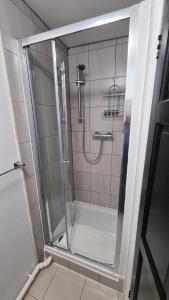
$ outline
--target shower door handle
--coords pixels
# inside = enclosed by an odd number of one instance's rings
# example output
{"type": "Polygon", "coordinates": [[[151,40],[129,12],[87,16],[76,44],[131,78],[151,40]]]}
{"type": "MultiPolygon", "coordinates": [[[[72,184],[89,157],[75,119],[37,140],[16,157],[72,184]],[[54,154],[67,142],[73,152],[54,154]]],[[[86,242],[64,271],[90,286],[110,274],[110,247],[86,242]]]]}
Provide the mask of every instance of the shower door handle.
{"type": "Polygon", "coordinates": [[[64,165],[65,164],[69,164],[71,162],[68,160],[63,160],[64,165]]]}

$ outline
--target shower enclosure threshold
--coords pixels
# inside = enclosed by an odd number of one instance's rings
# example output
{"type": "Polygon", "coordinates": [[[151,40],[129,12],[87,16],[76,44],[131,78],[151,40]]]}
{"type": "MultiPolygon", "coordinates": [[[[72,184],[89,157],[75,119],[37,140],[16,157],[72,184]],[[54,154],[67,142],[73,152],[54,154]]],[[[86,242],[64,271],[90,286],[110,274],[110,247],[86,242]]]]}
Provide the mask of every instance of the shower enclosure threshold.
{"type": "MultiPolygon", "coordinates": [[[[74,219],[71,235],[70,246],[70,250],[72,254],[81,256],[102,264],[112,267],[114,266],[114,261],[116,245],[117,218],[117,210],[108,208],[102,207],[88,203],[77,201],[73,201],[73,221],[74,219]]],[[[53,242],[53,246],[61,248],[66,249],[66,232],[58,238],[53,242]]]]}

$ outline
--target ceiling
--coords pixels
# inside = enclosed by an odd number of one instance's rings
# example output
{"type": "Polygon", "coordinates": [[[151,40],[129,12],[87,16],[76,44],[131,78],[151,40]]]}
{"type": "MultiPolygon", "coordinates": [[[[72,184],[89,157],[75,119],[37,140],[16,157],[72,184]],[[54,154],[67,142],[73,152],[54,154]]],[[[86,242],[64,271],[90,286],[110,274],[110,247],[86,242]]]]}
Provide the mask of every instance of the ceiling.
{"type": "Polygon", "coordinates": [[[65,45],[68,48],[77,46],[90,43],[97,42],[105,40],[114,39],[114,38],[128,36],[129,32],[129,19],[125,19],[120,21],[119,21],[108,24],[103,26],[99,26],[91,29],[85,30],[71,34],[63,36],[59,38],[65,45]]]}
{"type": "Polygon", "coordinates": [[[140,2],[140,0],[24,0],[41,18],[51,29],[61,26],[70,24],[79,21],[117,10],[127,7],[140,2]]]}

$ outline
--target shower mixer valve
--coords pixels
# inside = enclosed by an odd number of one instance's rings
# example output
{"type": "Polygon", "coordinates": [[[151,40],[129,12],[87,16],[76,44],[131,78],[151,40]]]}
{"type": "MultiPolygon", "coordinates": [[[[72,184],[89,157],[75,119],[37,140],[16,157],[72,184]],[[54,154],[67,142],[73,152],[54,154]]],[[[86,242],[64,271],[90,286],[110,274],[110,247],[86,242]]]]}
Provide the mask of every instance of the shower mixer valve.
{"type": "Polygon", "coordinates": [[[108,133],[97,131],[95,131],[92,135],[94,139],[113,139],[113,135],[112,132],[106,132],[108,133]]]}

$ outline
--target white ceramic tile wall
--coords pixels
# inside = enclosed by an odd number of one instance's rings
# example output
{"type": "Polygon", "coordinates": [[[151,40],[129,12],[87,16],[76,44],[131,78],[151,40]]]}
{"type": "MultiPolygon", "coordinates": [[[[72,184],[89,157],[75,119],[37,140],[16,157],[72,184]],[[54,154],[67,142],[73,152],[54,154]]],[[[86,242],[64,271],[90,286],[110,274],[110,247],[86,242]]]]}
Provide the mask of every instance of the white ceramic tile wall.
{"type": "MultiPolygon", "coordinates": [[[[123,142],[123,123],[124,101],[124,97],[120,97],[120,111],[122,116],[111,119],[103,118],[103,112],[107,107],[107,99],[103,96],[103,92],[111,86],[114,77],[116,84],[120,86],[121,90],[125,90],[127,59],[127,55],[128,37],[116,39],[82,46],[69,49],[69,72],[70,94],[72,133],[73,161],[75,198],[80,201],[83,201],[107,207],[118,208],[119,187],[121,162],[123,142]],[[86,67],[85,72],[85,78],[86,82],[82,90],[83,99],[85,108],[86,126],[86,149],[87,155],[90,159],[95,158],[99,151],[100,141],[95,140],[91,137],[92,131],[113,131],[113,141],[105,141],[104,146],[102,160],[96,165],[89,165],[85,160],[82,149],[82,125],[77,122],[78,115],[77,104],[77,88],[75,83],[76,77],[76,65],[84,63],[86,67]]],[[[113,99],[110,104],[113,105],[113,99]]]]}
{"type": "MultiPolygon", "coordinates": [[[[21,156],[22,160],[26,162],[25,173],[25,180],[27,191],[34,234],[37,250],[39,260],[43,259],[43,239],[40,216],[38,197],[35,178],[35,174],[31,146],[31,140],[33,137],[32,127],[30,126],[31,139],[30,138],[27,119],[25,102],[24,95],[21,72],[19,62],[17,43],[16,38],[24,37],[35,33],[44,31],[48,29],[45,25],[30,9],[22,0],[0,0],[0,29],[2,33],[8,76],[11,95],[13,103],[14,113],[19,146],[20,146],[21,156]]],[[[28,102],[28,114],[31,116],[30,106],[28,102]]]]}

